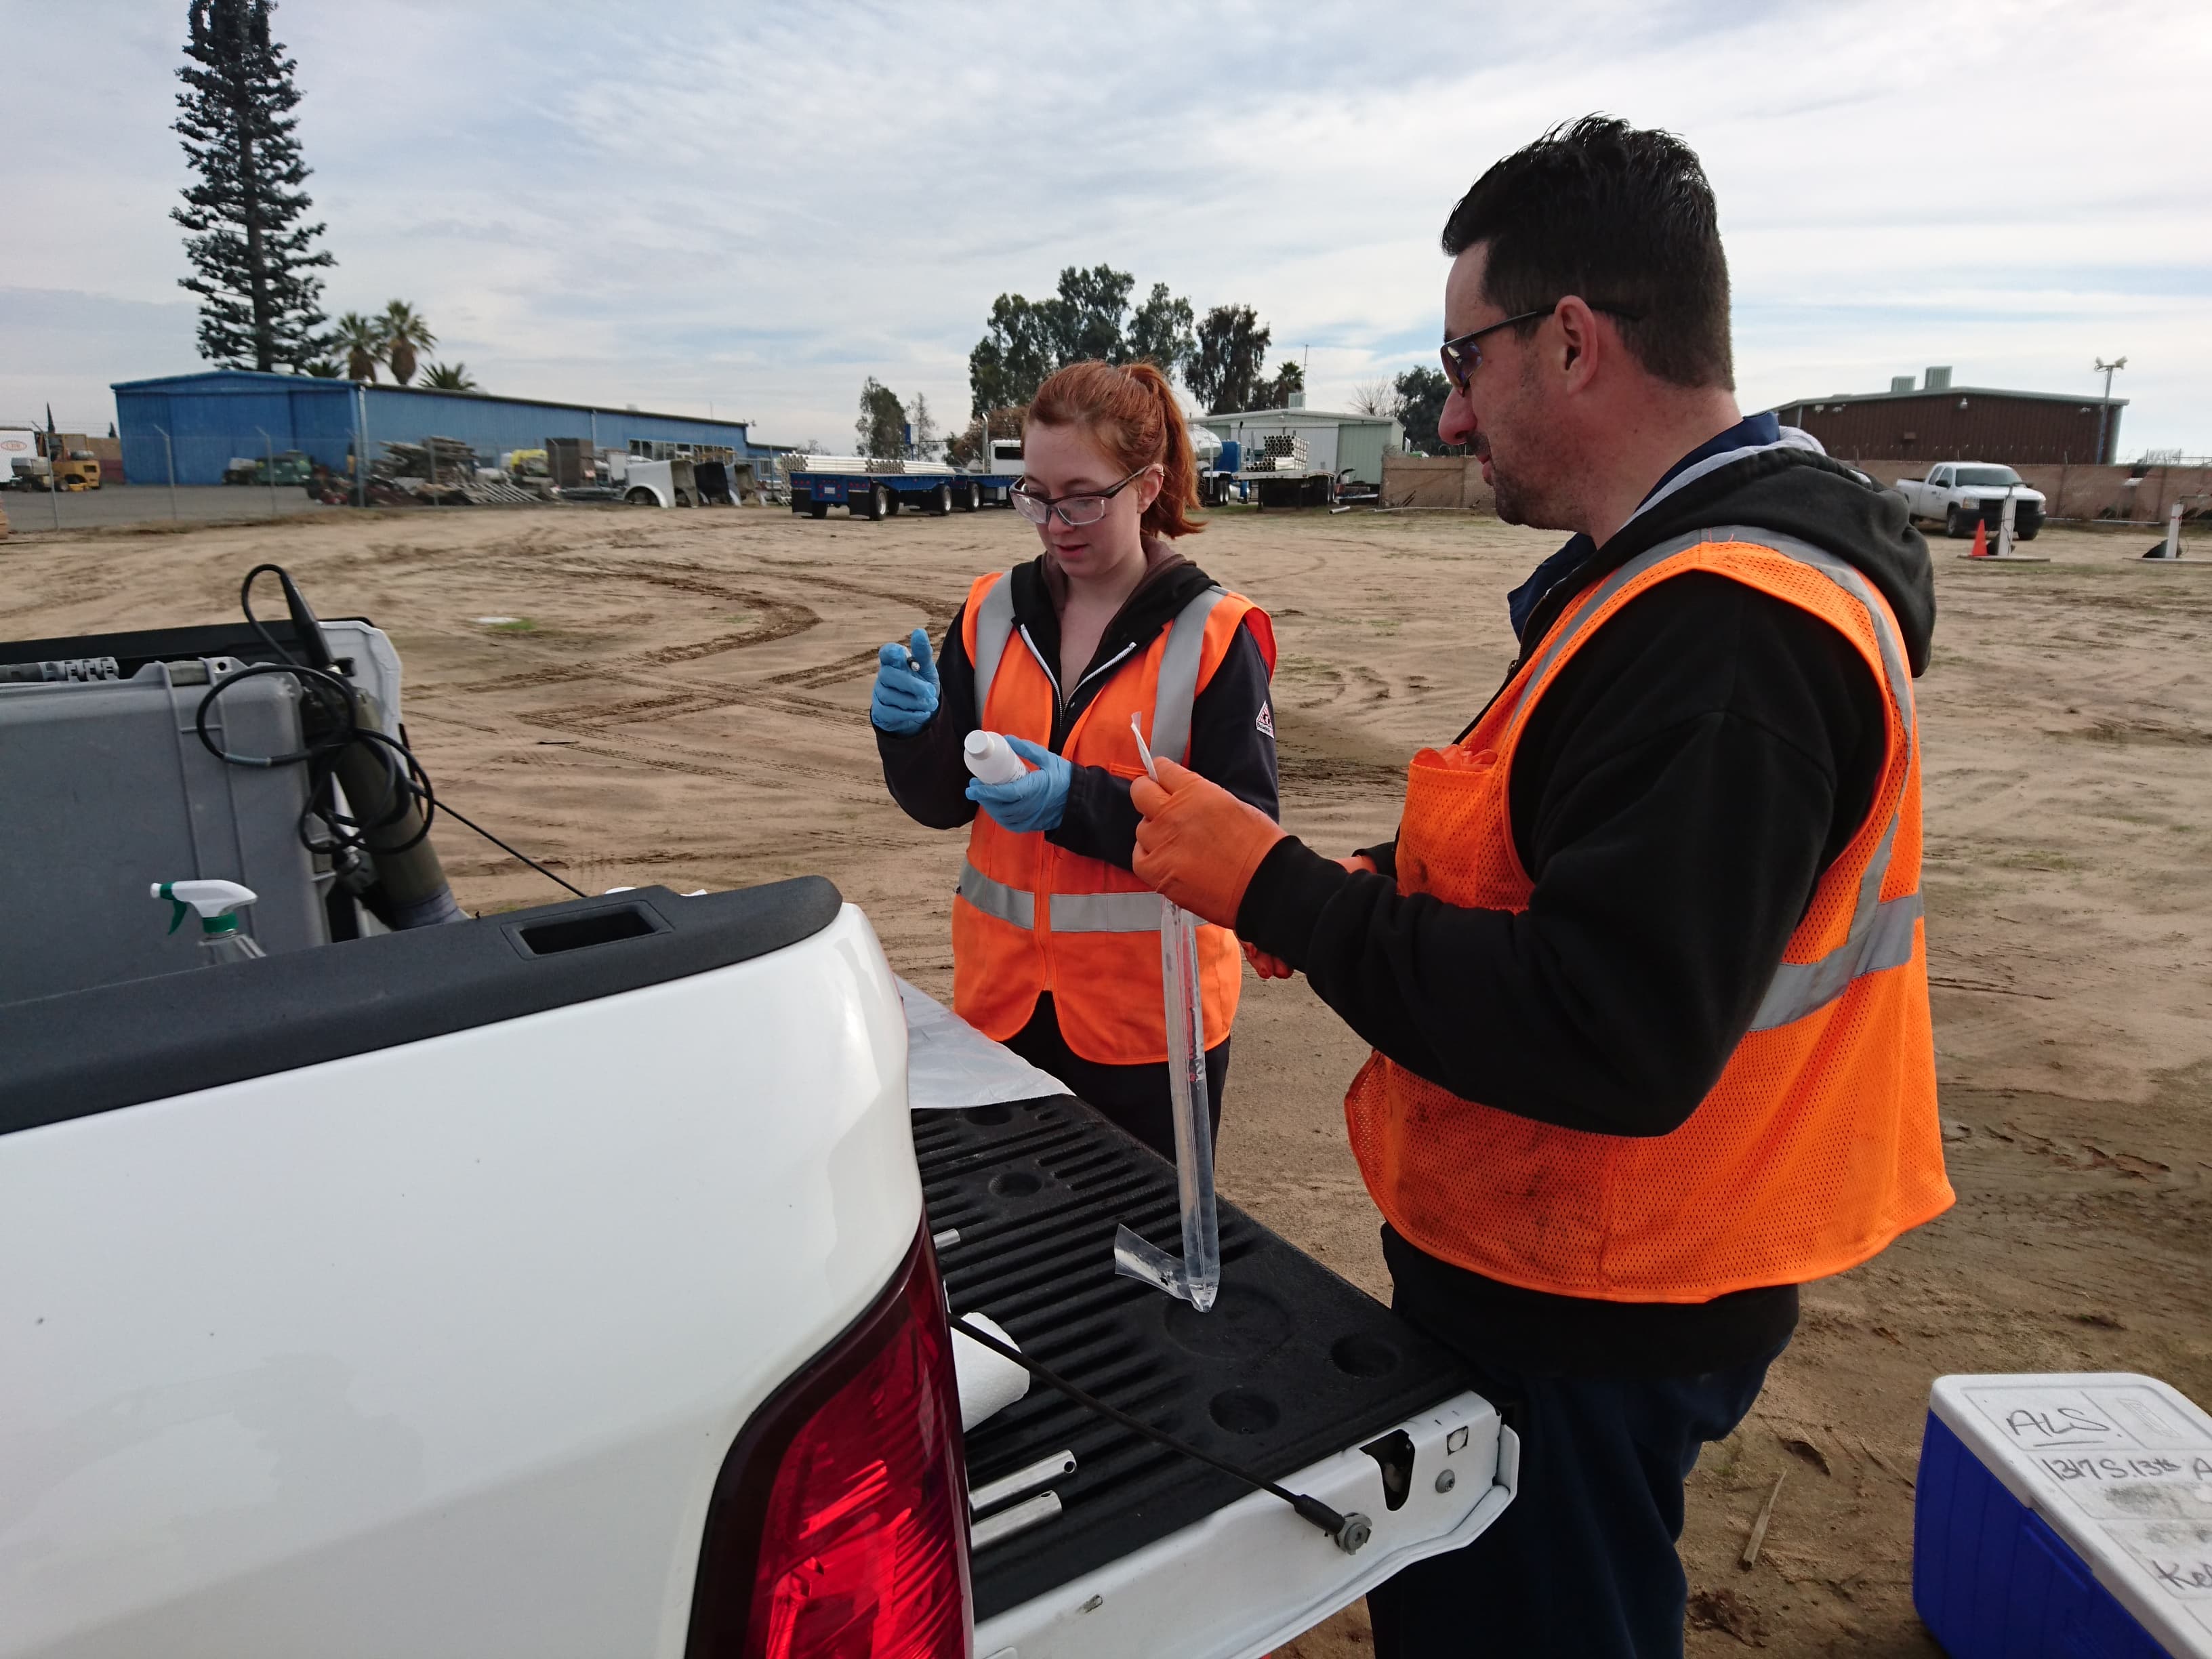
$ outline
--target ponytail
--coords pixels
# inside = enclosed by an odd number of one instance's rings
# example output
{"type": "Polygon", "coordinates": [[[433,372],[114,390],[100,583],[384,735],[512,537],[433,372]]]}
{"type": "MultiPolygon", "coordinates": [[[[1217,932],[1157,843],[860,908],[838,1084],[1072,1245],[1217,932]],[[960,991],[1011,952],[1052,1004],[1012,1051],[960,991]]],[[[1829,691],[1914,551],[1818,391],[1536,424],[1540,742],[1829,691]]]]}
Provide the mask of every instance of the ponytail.
{"type": "Polygon", "coordinates": [[[1199,505],[1194,456],[1181,407],[1165,375],[1149,362],[1117,366],[1094,360],[1069,364],[1048,378],[1028,409],[1026,421],[1047,425],[1079,427],[1099,442],[1127,473],[1157,463],[1164,477],[1161,491],[1142,516],[1141,531],[1145,535],[1171,539],[1200,531],[1206,526],[1189,514],[1199,505]]]}

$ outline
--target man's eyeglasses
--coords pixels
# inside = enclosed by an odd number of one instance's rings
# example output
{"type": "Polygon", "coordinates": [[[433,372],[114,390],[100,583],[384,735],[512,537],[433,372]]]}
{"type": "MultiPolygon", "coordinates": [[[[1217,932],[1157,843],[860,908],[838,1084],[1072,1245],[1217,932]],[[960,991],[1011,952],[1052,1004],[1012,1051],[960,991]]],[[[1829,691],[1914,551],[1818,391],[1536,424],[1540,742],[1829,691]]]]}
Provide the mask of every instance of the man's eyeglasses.
{"type": "MultiPolygon", "coordinates": [[[[1479,343],[1483,337],[1498,331],[1549,316],[1560,302],[1556,301],[1542,307],[1528,311],[1443,342],[1439,351],[1445,375],[1462,393],[1468,390],[1473,374],[1481,366],[1482,356],[1479,343]]],[[[1641,320],[1641,312],[1602,302],[1589,302],[1592,310],[1607,313],[1626,320],[1641,320]]]]}
{"type": "Polygon", "coordinates": [[[1013,506],[1024,519],[1042,526],[1056,514],[1069,527],[1085,527],[1099,522],[1106,514],[1109,500],[1158,464],[1146,464],[1104,491],[1085,491],[1052,498],[1036,490],[1025,481],[1013,487],[1009,493],[1013,506]]]}

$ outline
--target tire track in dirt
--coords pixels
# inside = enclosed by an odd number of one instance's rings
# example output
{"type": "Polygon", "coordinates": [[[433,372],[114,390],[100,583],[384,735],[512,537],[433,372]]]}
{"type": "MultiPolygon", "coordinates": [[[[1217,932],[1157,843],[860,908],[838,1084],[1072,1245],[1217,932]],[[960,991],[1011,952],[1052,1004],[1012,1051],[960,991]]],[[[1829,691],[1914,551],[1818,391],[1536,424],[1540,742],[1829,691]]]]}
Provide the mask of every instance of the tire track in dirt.
{"type": "Polygon", "coordinates": [[[72,570],[65,583],[58,582],[52,588],[39,587],[18,603],[0,606],[0,619],[52,611],[57,605],[94,605],[131,592],[138,584],[129,578],[102,579],[96,576],[88,577],[72,570]]]}
{"type": "Polygon", "coordinates": [[[877,647],[824,664],[769,677],[765,684],[807,689],[855,677],[873,669],[878,660],[877,647]]]}
{"type": "MultiPolygon", "coordinates": [[[[765,684],[658,680],[644,674],[611,671],[604,677],[609,681],[661,695],[617,706],[629,711],[624,717],[635,720],[662,720],[735,707],[777,713],[811,720],[842,718],[852,712],[843,705],[825,703],[775,690],[765,684]]],[[[601,709],[586,705],[519,712],[514,718],[562,730],[569,721],[594,721],[601,709]]]]}
{"type": "MultiPolygon", "coordinates": [[[[641,739],[617,745],[587,737],[562,746],[564,756],[587,755],[666,772],[721,778],[757,784],[768,771],[778,784],[802,781],[827,787],[828,792],[858,790],[866,781],[854,768],[843,769],[805,762],[780,751],[772,763],[730,763],[719,762],[696,750],[641,739]]],[[[563,723],[556,717],[524,714],[517,717],[532,725],[560,732],[592,731],[597,728],[563,723]]]]}
{"type": "Polygon", "coordinates": [[[769,643],[796,635],[818,625],[819,617],[806,606],[770,601],[754,595],[747,602],[754,608],[769,611],[771,619],[763,626],[680,645],[592,662],[554,665],[453,688],[474,695],[505,692],[605,678],[613,674],[688,662],[769,643]]]}
{"type": "Polygon", "coordinates": [[[647,724],[726,706],[724,700],[689,692],[677,692],[574,710],[563,709],[548,716],[524,716],[535,723],[558,724],[562,730],[598,731],[624,724],[647,724]]]}
{"type": "MultiPolygon", "coordinates": [[[[588,563],[537,564],[536,571],[591,581],[632,580],[768,612],[766,624],[732,634],[591,664],[552,665],[454,688],[473,695],[494,694],[635,674],[641,669],[667,666],[774,642],[818,625],[821,618],[811,607],[713,579],[723,574],[693,562],[656,561],[647,564],[594,561],[588,563]]],[[[580,727],[598,728],[629,719],[667,719],[757,699],[750,690],[728,685],[693,689],[568,717],[580,727]]],[[[872,650],[769,677],[765,684],[805,689],[850,678],[866,672],[875,656],[872,650]]],[[[936,598],[883,590],[848,581],[817,578],[815,586],[920,610],[933,623],[948,625],[958,605],[936,598]]],[[[786,703],[786,711],[819,720],[830,712],[806,703],[786,703]]]]}

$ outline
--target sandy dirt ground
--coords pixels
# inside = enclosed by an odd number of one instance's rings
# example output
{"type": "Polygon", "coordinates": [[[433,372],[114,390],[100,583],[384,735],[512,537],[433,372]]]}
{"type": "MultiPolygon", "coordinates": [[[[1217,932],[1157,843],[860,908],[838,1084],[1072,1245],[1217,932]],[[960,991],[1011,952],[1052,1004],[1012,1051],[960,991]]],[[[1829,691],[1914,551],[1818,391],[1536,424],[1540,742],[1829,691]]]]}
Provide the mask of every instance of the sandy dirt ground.
{"type": "MultiPolygon", "coordinates": [[[[1977,568],[1936,543],[1942,611],[1933,670],[1920,684],[1926,753],[1929,936],[1945,1130],[1958,1207],[1857,1271],[1808,1288],[1803,1325],[1752,1415],[1693,1477],[1684,1552],[1693,1595],[1690,1651],[1934,1655],[1909,1601],[1912,1481],[1928,1383],[1944,1371],[2144,1370],[2212,1402],[2212,1029],[2205,1017],[2212,911],[2212,568],[2122,563],[2148,538],[2049,530],[2034,546],[2051,564],[1977,568]],[[1752,1518],[1783,1482],[1757,1566],[1738,1565],[1752,1518]]],[[[1030,556],[1034,540],[1010,514],[818,523],[770,510],[655,513],[575,509],[349,514],[267,526],[100,533],[0,545],[0,632],[15,638],[229,618],[243,570],[263,558],[289,563],[325,614],[372,616],[404,654],[407,726],[441,792],[590,890],[624,883],[721,887],[819,871],[867,909],[900,971],[949,997],[948,901],[963,842],[908,823],[884,795],[864,712],[876,645],[922,622],[940,631],[974,574],[1030,556]]],[[[1191,549],[1209,569],[1273,611],[1283,651],[1276,683],[1286,823],[1335,853],[1392,830],[1407,754],[1455,733],[1495,684],[1512,652],[1501,596],[1557,538],[1455,514],[1224,514],[1191,549]]],[[[1362,1052],[1302,981],[1248,985],[1228,1096],[1220,1172],[1227,1193],[1345,1276],[1387,1295],[1372,1212],[1342,1139],[1340,1097],[1362,1052]]],[[[559,897],[543,879],[453,825],[437,837],[464,903],[485,909],[559,897]]],[[[1370,1650],[1357,1606],[1282,1651],[1321,1659],[1370,1650]]]]}

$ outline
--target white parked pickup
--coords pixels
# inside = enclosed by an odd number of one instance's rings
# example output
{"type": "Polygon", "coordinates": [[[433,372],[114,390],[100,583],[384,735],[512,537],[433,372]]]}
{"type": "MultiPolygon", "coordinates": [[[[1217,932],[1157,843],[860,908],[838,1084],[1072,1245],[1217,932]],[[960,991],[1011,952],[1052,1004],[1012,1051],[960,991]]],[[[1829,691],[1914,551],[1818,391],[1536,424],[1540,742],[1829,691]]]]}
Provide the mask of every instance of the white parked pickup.
{"type": "Polygon", "coordinates": [[[1948,537],[1971,536],[1978,520],[1992,533],[2000,526],[2007,499],[2014,501],[2014,534],[2019,540],[2033,540],[2041,527],[2046,499],[2042,493],[2027,485],[2012,467],[1996,464],[1957,462],[1932,466],[1924,479],[1898,479],[1893,487],[1904,497],[1913,519],[1942,522],[1948,537]]]}
{"type": "MultiPolygon", "coordinates": [[[[909,1017],[870,921],[819,877],[689,897],[657,887],[325,944],[270,942],[265,958],[143,975],[0,1004],[0,1659],[835,1659],[888,1654],[918,1659],[1253,1659],[1413,1560],[1471,1540],[1513,1497],[1518,1442],[1445,1351],[1224,1203],[1221,1302],[1204,1317],[1112,1270],[1116,1219],[1174,1238],[1176,1174],[1075,1100],[1032,1089],[910,1113],[909,1017]],[[947,1304],[1010,1331],[1025,1356],[1238,1474],[1139,1435],[1044,1380],[963,1432],[947,1304]],[[1242,1483],[1253,1474],[1308,1500],[1302,1510],[1242,1483]]],[[[275,652],[245,628],[198,627],[27,644],[124,678],[0,684],[0,738],[164,662],[162,685],[275,652]]],[[[46,882],[145,886],[146,871],[88,868],[66,787],[10,774],[25,746],[0,740],[0,797],[36,802],[46,882]]],[[[149,820],[183,809],[174,765],[144,781],[149,820]]],[[[359,638],[331,625],[347,678],[368,661],[359,638]]],[[[40,950],[16,927],[0,951],[40,950]]]]}

